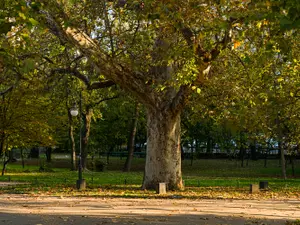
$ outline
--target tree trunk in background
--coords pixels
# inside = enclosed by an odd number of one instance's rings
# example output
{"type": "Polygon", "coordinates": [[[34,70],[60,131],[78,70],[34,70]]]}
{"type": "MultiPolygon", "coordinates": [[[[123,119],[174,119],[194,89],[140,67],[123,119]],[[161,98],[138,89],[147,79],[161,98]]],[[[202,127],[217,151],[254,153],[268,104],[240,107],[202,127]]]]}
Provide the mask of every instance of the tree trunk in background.
{"type": "Polygon", "coordinates": [[[32,158],[39,158],[39,148],[38,147],[34,147],[32,148],[31,148],[29,157],[32,158]]]}
{"type": "Polygon", "coordinates": [[[190,142],[191,148],[191,160],[190,165],[192,166],[193,165],[194,155],[194,150],[193,139],[191,143],[190,142]]]}
{"type": "Polygon", "coordinates": [[[2,176],[4,176],[6,169],[6,167],[10,160],[8,158],[5,162],[4,160],[2,171],[2,176]]]}
{"type": "MultiPolygon", "coordinates": [[[[2,171],[2,175],[3,177],[6,171],[6,167],[9,162],[10,162],[11,158],[9,156],[7,160],[4,160],[3,165],[2,171]]],[[[1,145],[2,150],[1,148],[2,152],[1,150],[3,156],[5,156],[7,151],[7,145],[5,149],[4,145],[4,141],[2,141],[1,143],[2,147],[1,145]]]]}
{"type": "Polygon", "coordinates": [[[213,141],[210,135],[210,133],[207,138],[207,147],[206,152],[208,156],[208,154],[211,155],[213,153],[212,148],[212,141],[213,141]]]}
{"type": "Polygon", "coordinates": [[[71,170],[76,170],[76,149],[74,135],[74,131],[72,115],[70,114],[70,110],[68,109],[69,126],[69,138],[71,146],[71,170]]]}
{"type": "Polygon", "coordinates": [[[147,150],[145,170],[144,178],[142,188],[145,189],[156,189],[158,183],[163,182],[167,183],[168,189],[172,190],[175,189],[183,189],[183,186],[181,170],[181,160],[180,137],[180,111],[176,114],[171,112],[168,109],[164,110],[149,108],[147,110],[147,150]]]}
{"type": "Polygon", "coordinates": [[[294,164],[295,160],[294,161],[295,157],[294,155],[289,156],[291,157],[291,161],[292,171],[292,175],[294,178],[295,174],[295,162],[294,164]]]}
{"type": "Polygon", "coordinates": [[[93,112],[92,108],[88,105],[86,107],[86,112],[87,113],[83,114],[83,122],[82,139],[81,141],[82,145],[82,169],[85,170],[87,169],[87,165],[88,147],[88,143],[90,132],[91,121],[93,113],[93,112]]]}
{"type": "Polygon", "coordinates": [[[124,167],[123,171],[125,172],[129,172],[130,170],[133,157],[135,146],[135,138],[137,130],[138,119],[139,115],[139,103],[136,103],[135,106],[135,110],[134,115],[132,121],[131,129],[128,144],[128,153],[126,161],[124,165],[124,167]]]}
{"type": "Polygon", "coordinates": [[[251,158],[251,160],[257,160],[257,156],[256,143],[252,144],[254,143],[250,144],[251,158]]]}
{"type": "Polygon", "coordinates": [[[264,167],[267,168],[267,164],[268,154],[269,153],[271,148],[270,143],[268,143],[268,145],[264,152],[264,167]]]}
{"type": "Polygon", "coordinates": [[[20,149],[20,150],[22,165],[23,170],[25,166],[24,158],[24,155],[23,148],[20,149]]]}
{"type": "Polygon", "coordinates": [[[278,147],[279,147],[280,155],[281,166],[282,174],[283,179],[287,179],[286,172],[286,168],[285,164],[286,164],[285,160],[285,156],[284,152],[283,143],[281,142],[279,142],[278,147]]]}
{"type": "Polygon", "coordinates": [[[244,163],[245,153],[245,148],[242,143],[242,146],[240,148],[240,153],[241,163],[241,167],[244,167],[244,163]]]}
{"type": "Polygon", "coordinates": [[[46,150],[46,156],[47,162],[51,162],[52,158],[52,148],[51,147],[47,147],[46,150]]]}

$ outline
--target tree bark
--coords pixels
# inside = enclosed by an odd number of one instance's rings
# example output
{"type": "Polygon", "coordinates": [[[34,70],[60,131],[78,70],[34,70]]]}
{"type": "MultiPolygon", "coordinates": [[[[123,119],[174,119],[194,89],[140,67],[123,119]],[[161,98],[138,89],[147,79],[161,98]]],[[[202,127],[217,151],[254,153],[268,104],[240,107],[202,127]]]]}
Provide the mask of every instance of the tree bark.
{"type": "Polygon", "coordinates": [[[280,155],[281,166],[282,174],[283,179],[287,179],[286,172],[286,168],[285,164],[286,164],[285,160],[285,156],[284,152],[283,143],[281,142],[279,142],[278,147],[279,147],[280,155]]]}
{"type": "Polygon", "coordinates": [[[24,155],[23,148],[20,149],[20,150],[22,165],[23,170],[25,166],[24,158],[24,155]]]}
{"type": "MultiPolygon", "coordinates": [[[[6,167],[9,162],[10,162],[11,158],[9,156],[7,160],[6,160],[4,160],[3,165],[2,171],[2,175],[3,177],[6,171],[6,167]]],[[[1,144],[2,144],[1,149],[2,147],[1,151],[2,149],[2,153],[4,157],[4,159],[6,158],[5,157],[7,150],[7,143],[5,148],[4,143],[4,141],[2,141],[1,144]]]]}
{"type": "Polygon", "coordinates": [[[71,170],[76,170],[76,148],[75,143],[74,134],[73,130],[74,131],[72,115],[70,114],[70,110],[68,109],[69,126],[69,138],[71,145],[71,170]]]}
{"type": "Polygon", "coordinates": [[[86,107],[86,112],[87,113],[83,114],[83,126],[82,141],[81,139],[82,145],[82,169],[86,170],[87,169],[87,165],[88,147],[88,143],[90,132],[91,123],[91,119],[93,114],[93,112],[92,108],[88,105],[86,107]]]}
{"type": "Polygon", "coordinates": [[[8,158],[5,162],[4,160],[2,171],[2,176],[4,176],[6,169],[6,167],[10,160],[8,158]]]}
{"type": "Polygon", "coordinates": [[[135,146],[135,138],[137,130],[138,119],[139,115],[139,103],[136,103],[135,106],[135,110],[134,115],[132,121],[131,129],[129,138],[128,147],[128,153],[126,161],[124,165],[124,167],[123,171],[125,172],[129,172],[131,168],[131,165],[133,157],[135,146]]]}
{"type": "Polygon", "coordinates": [[[51,147],[47,147],[46,150],[46,156],[47,162],[51,162],[52,158],[52,148],[51,147]]]}
{"type": "Polygon", "coordinates": [[[193,139],[190,143],[191,147],[191,160],[190,165],[192,166],[193,165],[194,155],[194,150],[193,139]]]}
{"type": "Polygon", "coordinates": [[[145,170],[144,178],[142,188],[145,189],[156,189],[158,183],[163,182],[167,183],[168,189],[172,190],[177,189],[183,189],[183,186],[181,170],[181,160],[180,137],[180,113],[175,114],[167,110],[156,110],[147,108],[147,150],[145,170]]]}
{"type": "Polygon", "coordinates": [[[291,161],[292,171],[292,176],[295,177],[295,165],[294,161],[295,163],[294,157],[296,156],[292,155],[289,157],[291,157],[291,161]]]}

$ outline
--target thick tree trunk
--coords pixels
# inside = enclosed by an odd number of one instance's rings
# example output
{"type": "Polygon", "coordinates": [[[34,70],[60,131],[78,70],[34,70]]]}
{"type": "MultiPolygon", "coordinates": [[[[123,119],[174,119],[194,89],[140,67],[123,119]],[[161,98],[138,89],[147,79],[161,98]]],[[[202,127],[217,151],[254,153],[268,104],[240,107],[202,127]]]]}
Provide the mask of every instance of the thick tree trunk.
{"type": "Polygon", "coordinates": [[[135,138],[137,130],[138,119],[139,115],[139,103],[136,103],[135,108],[134,116],[133,116],[131,128],[128,145],[128,153],[126,161],[124,165],[124,167],[123,171],[125,172],[129,172],[130,170],[133,157],[135,144],[135,138]]]}
{"type": "Polygon", "coordinates": [[[93,114],[93,110],[88,105],[86,108],[86,112],[83,116],[83,124],[82,142],[82,169],[87,169],[87,165],[88,147],[88,142],[90,133],[91,119],[93,114]]]}
{"type": "Polygon", "coordinates": [[[167,183],[168,189],[172,190],[177,189],[183,189],[183,186],[181,170],[181,160],[180,137],[180,113],[175,114],[170,111],[147,109],[147,152],[145,170],[144,178],[142,188],[145,189],[156,189],[158,183],[163,182],[167,183]]]}
{"type": "Polygon", "coordinates": [[[71,146],[71,170],[76,170],[76,149],[74,135],[73,121],[72,117],[70,113],[70,110],[68,110],[69,126],[69,138],[71,146]]]}

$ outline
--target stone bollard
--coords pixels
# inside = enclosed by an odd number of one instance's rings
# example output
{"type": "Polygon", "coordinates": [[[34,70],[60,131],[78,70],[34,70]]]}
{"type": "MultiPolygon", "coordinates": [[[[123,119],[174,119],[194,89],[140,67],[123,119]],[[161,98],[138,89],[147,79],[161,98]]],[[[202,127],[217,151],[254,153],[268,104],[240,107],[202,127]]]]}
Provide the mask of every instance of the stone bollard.
{"type": "Polygon", "coordinates": [[[259,185],[257,184],[250,184],[250,193],[258,193],[259,191],[259,185]]]}
{"type": "Polygon", "coordinates": [[[76,186],[78,190],[85,190],[86,188],[86,180],[84,179],[80,179],[82,180],[77,180],[76,182],[76,186]]]}
{"type": "Polygon", "coordinates": [[[157,192],[157,194],[166,194],[166,191],[167,187],[166,189],[166,183],[158,183],[157,192]]]}

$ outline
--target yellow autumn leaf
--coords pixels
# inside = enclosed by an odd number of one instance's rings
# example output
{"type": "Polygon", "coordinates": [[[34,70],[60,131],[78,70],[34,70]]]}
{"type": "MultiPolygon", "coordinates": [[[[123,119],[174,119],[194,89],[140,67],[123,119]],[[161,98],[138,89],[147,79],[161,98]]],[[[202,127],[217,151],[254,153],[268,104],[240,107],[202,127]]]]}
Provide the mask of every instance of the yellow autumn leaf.
{"type": "Polygon", "coordinates": [[[281,77],[280,76],[277,80],[278,82],[282,82],[284,79],[281,77]]]}

